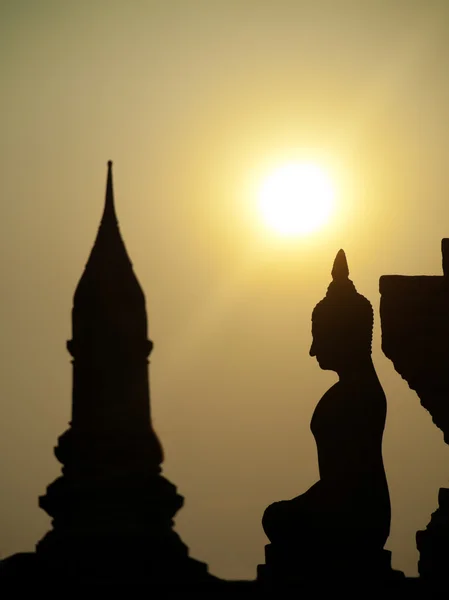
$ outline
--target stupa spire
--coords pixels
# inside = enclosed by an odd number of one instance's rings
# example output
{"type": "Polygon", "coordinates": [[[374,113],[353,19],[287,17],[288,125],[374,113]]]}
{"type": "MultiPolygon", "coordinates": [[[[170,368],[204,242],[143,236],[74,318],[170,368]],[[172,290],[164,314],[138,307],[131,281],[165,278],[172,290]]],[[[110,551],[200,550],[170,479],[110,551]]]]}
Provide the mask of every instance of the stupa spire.
{"type": "Polygon", "coordinates": [[[86,267],[87,268],[92,260],[101,257],[103,264],[110,263],[112,258],[114,262],[121,258],[126,260],[130,265],[131,263],[125,245],[121,236],[116,213],[114,196],[112,167],[113,163],[110,159],[107,164],[107,175],[105,199],[103,212],[97,236],[86,267]]]}
{"type": "MultiPolygon", "coordinates": [[[[113,291],[119,291],[122,297],[125,290],[127,299],[132,297],[144,307],[144,296],[137,278],[134,273],[130,259],[120,232],[115,207],[112,168],[113,163],[110,159],[107,164],[107,175],[105,199],[103,212],[96,238],[88,259],[82,276],[75,291],[74,302],[75,307],[88,302],[91,306],[92,295],[105,297],[109,303],[116,295],[113,291]]],[[[146,323],[146,315],[143,319],[146,323]]]]}
{"type": "Polygon", "coordinates": [[[101,222],[109,221],[117,223],[117,218],[115,210],[114,201],[113,180],[113,176],[112,171],[113,163],[111,159],[107,163],[107,177],[106,190],[104,210],[101,222]]]}

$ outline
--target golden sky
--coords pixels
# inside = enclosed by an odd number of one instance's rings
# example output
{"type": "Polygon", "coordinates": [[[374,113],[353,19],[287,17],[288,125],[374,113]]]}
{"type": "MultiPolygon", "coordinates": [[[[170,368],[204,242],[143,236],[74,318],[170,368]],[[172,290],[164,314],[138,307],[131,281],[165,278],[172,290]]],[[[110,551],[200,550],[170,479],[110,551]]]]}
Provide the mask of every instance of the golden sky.
{"type": "Polygon", "coordinates": [[[0,8],[0,66],[2,74],[0,164],[1,322],[0,423],[0,556],[31,549],[49,527],[49,519],[36,502],[61,469],[51,451],[70,420],[71,364],[64,342],[69,339],[72,296],[94,240],[102,210],[107,160],[113,158],[117,210],[124,239],[147,299],[151,337],[155,343],[151,364],[152,409],[156,428],[167,452],[164,471],[187,500],[175,524],[194,557],[209,563],[212,573],[228,578],[253,578],[266,542],[259,519],[268,503],[303,493],[318,477],[316,449],[308,424],[317,401],[336,378],[309,358],[311,309],[325,294],[335,253],[344,247],[355,286],[372,301],[376,312],[374,360],[390,406],[383,449],[394,513],[389,547],[395,567],[416,575],[415,531],[424,528],[437,504],[437,489],[448,484],[448,448],[426,412],[380,351],[378,278],[384,273],[441,274],[440,239],[449,235],[448,169],[449,65],[449,5],[444,0],[275,0],[78,0],[4,0],[0,8]],[[262,228],[252,192],[259,179],[278,163],[300,157],[325,165],[339,183],[339,202],[335,219],[314,236],[285,243],[262,228]]]}

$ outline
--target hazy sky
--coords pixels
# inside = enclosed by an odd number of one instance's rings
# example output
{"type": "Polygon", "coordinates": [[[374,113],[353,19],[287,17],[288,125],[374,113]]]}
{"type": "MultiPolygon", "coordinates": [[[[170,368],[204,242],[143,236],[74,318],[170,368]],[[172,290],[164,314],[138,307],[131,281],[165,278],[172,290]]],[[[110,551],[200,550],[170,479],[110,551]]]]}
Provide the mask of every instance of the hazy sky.
{"type": "Polygon", "coordinates": [[[425,410],[380,351],[378,278],[384,273],[441,274],[440,239],[449,235],[448,167],[449,69],[449,4],[444,0],[312,0],[119,0],[3,0],[0,4],[1,119],[0,164],[1,323],[0,422],[0,556],[32,549],[51,524],[36,502],[61,471],[52,450],[71,417],[71,364],[64,344],[70,337],[72,296],[94,240],[102,210],[107,160],[113,158],[117,210],[125,242],[147,299],[151,337],[155,344],[151,362],[152,408],[155,426],[167,452],[164,471],[186,498],[175,524],[194,557],[209,563],[212,573],[228,578],[253,578],[267,542],[259,521],[268,503],[300,494],[318,478],[316,447],[308,425],[316,402],[336,378],[309,358],[311,309],[325,295],[334,255],[343,246],[356,288],[371,300],[377,313],[373,356],[390,405],[383,448],[394,513],[389,543],[395,567],[416,575],[415,531],[425,526],[437,504],[437,489],[448,484],[448,448],[425,410]],[[286,243],[262,227],[253,192],[258,180],[281,161],[299,157],[314,160],[328,168],[339,185],[337,217],[317,235],[286,243]]]}

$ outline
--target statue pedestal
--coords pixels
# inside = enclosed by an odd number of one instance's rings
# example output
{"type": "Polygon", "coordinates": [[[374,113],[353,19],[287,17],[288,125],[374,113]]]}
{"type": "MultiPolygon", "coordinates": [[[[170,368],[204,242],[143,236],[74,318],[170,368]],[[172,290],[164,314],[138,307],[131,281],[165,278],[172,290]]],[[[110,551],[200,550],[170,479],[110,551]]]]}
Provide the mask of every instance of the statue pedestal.
{"type": "Polygon", "coordinates": [[[355,548],[349,551],[336,548],[323,550],[323,548],[307,546],[296,552],[287,551],[272,544],[267,544],[265,548],[266,563],[257,567],[257,580],[264,585],[312,585],[318,587],[326,587],[332,585],[349,585],[358,583],[380,585],[389,585],[403,580],[405,576],[402,572],[393,570],[391,566],[391,551],[382,550],[375,553],[362,551],[355,548]]]}

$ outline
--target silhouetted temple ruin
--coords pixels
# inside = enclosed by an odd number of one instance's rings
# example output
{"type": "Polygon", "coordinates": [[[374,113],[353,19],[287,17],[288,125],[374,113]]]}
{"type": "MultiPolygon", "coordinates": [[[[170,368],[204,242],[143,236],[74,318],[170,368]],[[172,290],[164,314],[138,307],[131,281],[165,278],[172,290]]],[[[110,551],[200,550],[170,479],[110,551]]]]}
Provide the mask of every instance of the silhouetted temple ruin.
{"type": "MultiPolygon", "coordinates": [[[[442,239],[442,254],[443,276],[408,276],[392,275],[380,277],[381,304],[380,309],[382,328],[382,348],[386,356],[391,359],[396,370],[419,396],[422,406],[429,412],[435,425],[443,432],[445,442],[449,444],[449,239],[442,239]]],[[[449,590],[449,489],[441,488],[438,494],[439,507],[433,515],[425,531],[417,531],[416,538],[420,556],[418,567],[421,579],[432,586],[449,590]]]]}
{"type": "MultiPolygon", "coordinates": [[[[37,543],[35,552],[20,553],[0,561],[0,593],[10,586],[47,590],[52,583],[91,585],[143,584],[150,592],[163,588],[226,590],[230,593],[294,588],[295,594],[331,588],[340,594],[355,589],[362,595],[375,587],[378,593],[427,597],[431,591],[449,591],[449,489],[439,490],[439,506],[425,531],[417,533],[420,578],[408,578],[391,568],[391,554],[383,548],[390,532],[390,502],[382,455],[382,440],[386,416],[386,400],[371,359],[373,312],[370,302],[359,293],[350,279],[345,254],[338,252],[326,296],[315,308],[312,317],[313,342],[310,352],[322,368],[337,371],[340,380],[318,401],[310,426],[317,444],[320,480],[297,498],[272,504],[265,511],[262,525],[271,543],[266,545],[266,560],[254,581],[226,582],[210,574],[206,564],[189,556],[189,551],[174,529],[173,519],[184,502],[176,487],[162,475],[163,448],[152,426],[148,365],[152,344],[148,337],[145,299],[120,234],[114,204],[112,165],[109,161],[104,210],[97,236],[74,296],[72,315],[72,338],[67,344],[73,363],[72,415],[69,427],[58,440],[54,455],[62,465],[62,473],[39,499],[39,506],[52,517],[52,529],[37,543]]],[[[400,374],[416,392],[449,443],[449,240],[443,240],[443,277],[384,276],[380,279],[382,348],[400,374]]]]}

